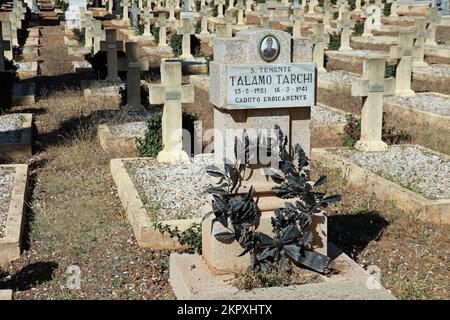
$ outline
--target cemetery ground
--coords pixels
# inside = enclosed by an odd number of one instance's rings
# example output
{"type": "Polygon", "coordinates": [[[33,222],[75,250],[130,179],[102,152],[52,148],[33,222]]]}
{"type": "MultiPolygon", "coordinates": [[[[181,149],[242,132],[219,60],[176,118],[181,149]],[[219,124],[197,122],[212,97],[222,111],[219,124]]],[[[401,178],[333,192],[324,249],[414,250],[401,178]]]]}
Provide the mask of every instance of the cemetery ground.
{"type": "MultiPolygon", "coordinates": [[[[174,299],[168,281],[168,252],[139,248],[124,214],[109,172],[109,159],[128,155],[106,153],[100,147],[96,137],[96,126],[99,122],[101,111],[115,106],[115,102],[105,99],[85,101],[82,92],[72,86],[76,79],[63,76],[71,70],[70,60],[61,48],[63,30],[56,27],[44,27],[42,31],[44,43],[42,73],[39,85],[41,89],[38,104],[26,107],[26,112],[34,113],[36,129],[35,155],[27,159],[30,169],[30,194],[27,213],[28,225],[25,234],[25,249],[20,258],[2,268],[0,274],[0,288],[12,288],[16,299],[174,299]],[[82,270],[82,286],[80,290],[69,290],[65,287],[67,267],[77,264],[82,270]],[[53,55],[58,55],[61,63],[52,63],[53,55]],[[58,87],[52,86],[54,77],[58,79],[58,87]]],[[[313,164],[312,171],[315,178],[322,174],[328,175],[327,191],[341,193],[344,200],[329,212],[329,236],[334,243],[362,265],[378,265],[382,271],[382,284],[400,299],[449,299],[450,285],[447,280],[450,274],[448,255],[450,227],[424,223],[412,215],[405,215],[391,203],[382,201],[360,189],[350,187],[338,171],[313,164]]],[[[25,112],[18,106],[12,112],[25,112]]]]}

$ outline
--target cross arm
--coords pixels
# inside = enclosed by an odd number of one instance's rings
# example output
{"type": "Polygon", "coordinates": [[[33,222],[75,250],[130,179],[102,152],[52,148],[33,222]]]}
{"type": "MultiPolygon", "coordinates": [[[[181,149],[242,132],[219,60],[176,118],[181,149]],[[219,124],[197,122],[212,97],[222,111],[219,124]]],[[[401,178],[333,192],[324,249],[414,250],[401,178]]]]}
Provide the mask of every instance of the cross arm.
{"type": "Polygon", "coordinates": [[[166,90],[164,85],[160,84],[150,84],[148,85],[149,91],[149,103],[152,104],[164,104],[166,100],[166,90]]]}

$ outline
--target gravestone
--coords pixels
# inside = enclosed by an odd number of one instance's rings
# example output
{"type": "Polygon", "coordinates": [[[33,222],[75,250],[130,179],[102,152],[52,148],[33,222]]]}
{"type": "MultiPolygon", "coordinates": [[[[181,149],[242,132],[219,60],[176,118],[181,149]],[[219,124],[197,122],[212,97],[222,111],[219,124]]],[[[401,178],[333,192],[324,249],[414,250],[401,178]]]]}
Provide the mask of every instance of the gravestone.
{"type": "Polygon", "coordinates": [[[139,29],[139,17],[141,12],[141,8],[136,6],[136,2],[133,2],[131,10],[131,15],[132,19],[131,20],[131,24],[134,29],[139,29]]]}
{"type": "Polygon", "coordinates": [[[118,75],[118,54],[117,56],[118,51],[123,51],[123,41],[117,41],[117,29],[105,29],[105,35],[106,41],[102,41],[100,44],[101,50],[107,52],[107,75],[105,80],[109,82],[119,82],[121,81],[118,75]]]}
{"type": "Polygon", "coordinates": [[[347,0],[341,0],[337,3],[339,4],[338,15],[337,21],[339,21],[343,19],[343,13],[347,11],[348,11],[349,7],[347,0]]]}
{"type": "Polygon", "coordinates": [[[208,27],[208,19],[210,16],[212,11],[208,6],[204,5],[200,7],[202,8],[201,9],[200,13],[201,17],[201,30],[200,35],[207,35],[209,34],[208,27]]]}
{"type": "Polygon", "coordinates": [[[86,0],[69,0],[69,6],[65,13],[66,25],[67,28],[72,29],[80,29],[80,8],[84,9],[85,10],[87,9],[87,5],[86,0]]]}
{"type": "Polygon", "coordinates": [[[407,97],[414,96],[415,94],[411,87],[411,81],[412,65],[413,53],[414,31],[402,32],[399,35],[399,46],[391,47],[390,52],[390,57],[393,59],[398,59],[399,63],[397,64],[396,75],[396,83],[395,94],[400,96],[407,97]]]}
{"type": "Polygon", "coordinates": [[[352,29],[355,25],[354,21],[351,19],[350,12],[346,10],[346,11],[343,12],[342,16],[342,20],[337,21],[337,27],[342,30],[341,33],[341,41],[340,46],[338,50],[341,51],[349,51],[353,50],[350,46],[350,35],[352,31],[352,29]]]}
{"type": "Polygon", "coordinates": [[[429,14],[427,18],[428,18],[428,22],[427,29],[425,45],[437,45],[436,38],[436,28],[438,23],[440,23],[441,19],[436,8],[430,8],[429,14]]]}
{"type": "Polygon", "coordinates": [[[327,32],[331,30],[332,29],[330,24],[331,12],[332,12],[331,1],[329,0],[324,0],[323,7],[323,15],[322,22],[324,25],[324,30],[327,32]]]}
{"type": "Polygon", "coordinates": [[[177,30],[177,34],[181,34],[182,36],[182,53],[180,57],[181,59],[188,60],[193,60],[194,58],[192,54],[191,53],[191,35],[196,33],[195,32],[195,28],[193,25],[193,20],[190,18],[182,18],[181,21],[181,25],[177,30]]]}
{"type": "Polygon", "coordinates": [[[226,4],[225,0],[214,0],[214,4],[218,6],[218,11],[217,18],[224,18],[224,11],[223,9],[225,4],[226,4]]]}
{"type": "Polygon", "coordinates": [[[389,16],[390,17],[398,17],[398,1],[396,0],[394,0],[391,5],[391,12],[389,16]]]}
{"type": "Polygon", "coordinates": [[[352,78],[351,93],[352,96],[365,97],[361,113],[361,135],[360,139],[354,146],[359,150],[373,152],[387,150],[387,144],[382,141],[382,129],[383,107],[383,96],[393,95],[395,91],[395,79],[384,79],[385,69],[385,58],[373,58],[371,59],[364,59],[363,68],[363,76],[358,79],[352,78]]]}
{"type": "Polygon", "coordinates": [[[11,42],[3,39],[3,36],[2,23],[0,23],[0,72],[5,71],[5,51],[9,50],[11,47],[11,42]]]}
{"type": "Polygon", "coordinates": [[[246,9],[245,12],[247,14],[253,12],[252,8],[253,2],[253,0],[245,0],[246,9]]]}
{"type": "Polygon", "coordinates": [[[360,14],[362,13],[361,4],[361,0],[356,0],[355,3],[355,9],[351,11],[353,12],[351,13],[360,14]]]}
{"type": "Polygon", "coordinates": [[[159,29],[159,40],[158,47],[166,47],[168,46],[167,39],[167,17],[166,13],[160,13],[157,20],[156,25],[159,29]]]}
{"type": "Polygon", "coordinates": [[[131,3],[130,0],[123,0],[122,3],[122,10],[123,8],[122,15],[122,21],[128,22],[129,20],[129,7],[131,3]]]}
{"type": "Polygon", "coordinates": [[[367,15],[371,17],[371,23],[369,26],[373,29],[379,30],[382,26],[381,21],[381,9],[378,5],[374,4],[370,4],[366,9],[367,15]]]}
{"type": "Polygon", "coordinates": [[[423,17],[419,18],[416,18],[415,21],[416,37],[415,37],[413,57],[413,67],[418,67],[427,66],[428,64],[424,61],[425,49],[424,49],[427,31],[426,30],[427,23],[427,19],[423,17]]]}
{"type": "Polygon", "coordinates": [[[144,29],[143,36],[150,40],[154,40],[154,37],[152,33],[151,32],[151,19],[155,18],[153,12],[151,12],[151,8],[149,7],[145,7],[144,10],[143,18],[144,22],[144,29]]]}
{"type": "Polygon", "coordinates": [[[4,57],[9,60],[13,60],[12,41],[11,42],[12,37],[11,26],[9,20],[1,20],[0,23],[2,26],[2,37],[5,42],[3,42],[4,47],[3,50],[4,57]],[[9,47],[6,42],[7,40],[9,43],[9,47]]]}
{"type": "Polygon", "coordinates": [[[227,37],[232,37],[233,35],[233,24],[237,23],[236,22],[236,17],[235,19],[234,15],[233,11],[227,11],[225,14],[225,19],[226,33],[227,37]]]}
{"type": "Polygon", "coordinates": [[[100,52],[100,42],[105,39],[105,32],[106,31],[102,30],[102,22],[99,20],[94,20],[93,23],[93,28],[92,32],[93,40],[93,50],[94,56],[99,50],[100,52]]]}
{"type": "Polygon", "coordinates": [[[127,93],[127,105],[126,107],[127,111],[136,112],[145,111],[144,107],[141,103],[141,83],[140,85],[141,71],[139,57],[139,44],[136,42],[126,42],[127,69],[126,83],[127,93]]]}
{"type": "Polygon", "coordinates": [[[182,103],[194,103],[194,90],[192,84],[182,85],[181,61],[163,59],[161,65],[161,84],[153,84],[149,85],[149,100],[151,104],[164,104],[162,120],[162,136],[163,150],[159,152],[157,158],[158,162],[165,163],[169,163],[190,162],[189,157],[183,149],[182,134],[182,103]]]}
{"type": "Polygon", "coordinates": [[[239,26],[241,26],[245,25],[244,17],[244,13],[246,6],[245,8],[244,0],[238,0],[238,2],[236,6],[237,11],[238,9],[237,18],[237,23],[235,23],[239,26]]]}
{"type": "Polygon", "coordinates": [[[84,47],[90,49],[92,48],[93,42],[92,40],[93,36],[93,25],[92,13],[89,11],[84,13],[84,17],[83,22],[85,30],[85,43],[84,47]]]}
{"type": "Polygon", "coordinates": [[[169,16],[168,21],[172,24],[176,22],[177,21],[175,15],[175,9],[178,4],[179,3],[175,0],[166,0],[166,6],[168,7],[169,11],[169,16]]]}
{"type": "MultiPolygon", "coordinates": [[[[244,133],[248,134],[253,145],[265,146],[269,145],[276,146],[276,136],[275,125],[279,126],[281,130],[288,138],[288,152],[292,153],[294,146],[298,143],[303,147],[306,153],[310,154],[310,117],[311,107],[315,105],[316,75],[315,65],[310,62],[312,46],[308,39],[294,39],[292,48],[290,33],[272,29],[254,28],[238,32],[234,38],[216,38],[214,45],[214,60],[210,64],[210,101],[214,108],[214,162],[221,168],[224,162],[233,165],[236,158],[234,154],[235,139],[241,140],[244,133]],[[299,63],[294,63],[291,57],[297,57],[299,63]]],[[[238,193],[247,193],[251,185],[255,188],[266,227],[270,224],[270,217],[278,203],[270,189],[276,185],[271,177],[271,170],[277,166],[277,160],[262,151],[254,160],[246,164],[246,170],[238,193]]],[[[233,245],[221,243],[211,235],[211,230],[215,230],[215,225],[209,217],[203,221],[203,258],[212,269],[221,272],[244,271],[249,262],[247,257],[237,257],[242,248],[235,243],[233,245]]],[[[318,250],[326,250],[326,244],[318,250]]],[[[259,150],[267,150],[263,147],[259,150]]]]}
{"type": "Polygon", "coordinates": [[[302,26],[305,21],[305,19],[301,11],[302,10],[301,7],[295,7],[293,10],[293,12],[290,18],[293,23],[293,37],[295,38],[302,37],[302,26]]]}
{"type": "Polygon", "coordinates": [[[319,23],[319,24],[314,25],[314,34],[312,38],[314,44],[313,51],[313,61],[316,65],[317,69],[319,73],[325,73],[327,72],[324,66],[324,53],[325,47],[329,42],[330,38],[328,34],[324,30],[324,25],[319,23]]]}
{"type": "Polygon", "coordinates": [[[258,6],[258,14],[260,18],[260,26],[264,28],[270,28],[270,18],[269,13],[267,9],[267,5],[264,3],[259,3],[258,6]]]}

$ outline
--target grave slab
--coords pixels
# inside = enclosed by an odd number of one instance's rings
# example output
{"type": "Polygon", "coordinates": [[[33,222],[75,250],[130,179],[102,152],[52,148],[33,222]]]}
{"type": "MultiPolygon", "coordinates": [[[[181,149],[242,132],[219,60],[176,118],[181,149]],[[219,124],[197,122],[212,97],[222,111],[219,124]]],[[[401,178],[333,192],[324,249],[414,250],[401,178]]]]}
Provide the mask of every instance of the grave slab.
{"type": "Polygon", "coordinates": [[[109,152],[125,153],[127,152],[135,154],[137,149],[136,144],[136,138],[143,138],[145,135],[145,131],[147,127],[145,121],[141,121],[139,122],[134,122],[121,124],[111,125],[104,124],[98,125],[97,130],[97,134],[99,141],[100,145],[104,151],[109,152]],[[116,133],[119,130],[123,132],[116,133]]]}
{"type": "MultiPolygon", "coordinates": [[[[441,223],[450,224],[450,199],[432,199],[404,187],[399,184],[376,173],[377,169],[369,169],[360,165],[339,153],[342,152],[352,152],[364,154],[369,157],[375,157],[383,155],[383,152],[369,154],[358,151],[353,151],[347,148],[328,148],[318,149],[316,148],[312,150],[311,160],[321,162],[324,166],[337,168],[341,170],[344,177],[352,184],[373,193],[381,199],[393,201],[397,207],[407,213],[415,214],[422,220],[440,224],[441,223]]],[[[394,148],[411,148],[418,149],[420,154],[427,155],[434,157],[434,161],[440,161],[444,166],[450,162],[450,156],[416,145],[401,145],[399,146],[389,146],[387,153],[394,148]]],[[[403,167],[408,159],[400,155],[397,157],[391,158],[393,162],[397,161],[399,167],[403,167]]],[[[449,178],[448,177],[437,177],[437,179],[449,178]]],[[[388,166],[384,161],[383,166],[388,166]]],[[[405,174],[411,174],[409,171],[405,174]]]]}
{"type": "Polygon", "coordinates": [[[11,193],[9,208],[6,215],[6,224],[4,228],[4,236],[0,240],[0,266],[19,258],[25,212],[25,203],[27,196],[28,165],[24,164],[11,164],[9,165],[0,165],[3,168],[14,170],[14,182],[11,193]]]}
{"type": "Polygon", "coordinates": [[[32,62],[19,62],[15,64],[18,66],[17,73],[21,80],[32,78],[37,76],[38,72],[38,62],[34,61],[32,62]]]}
{"type": "Polygon", "coordinates": [[[415,124],[446,130],[450,129],[450,96],[436,93],[420,93],[412,97],[403,98],[401,97],[393,97],[385,98],[384,107],[388,114],[399,119],[412,119],[415,124]]]}
{"type": "Polygon", "coordinates": [[[425,61],[429,64],[445,64],[450,65],[450,45],[442,44],[437,44],[439,45],[429,46],[425,46],[425,61]]]}
{"type": "MultiPolygon", "coordinates": [[[[112,159],[110,165],[110,170],[117,188],[118,194],[124,208],[128,221],[131,225],[139,246],[143,247],[147,247],[155,249],[177,249],[182,247],[177,240],[171,238],[166,234],[161,234],[158,230],[154,228],[152,219],[146,209],[143,201],[130,175],[127,170],[125,163],[131,161],[138,161],[140,158],[126,158],[124,159],[112,159]]],[[[191,218],[187,219],[176,219],[159,221],[164,225],[177,226],[182,232],[190,227],[193,223],[200,222],[200,218],[191,218]]]]}
{"type": "Polygon", "coordinates": [[[435,92],[445,94],[450,94],[450,65],[429,65],[431,66],[419,67],[413,67],[413,76],[412,87],[415,92],[435,92]]]}
{"type": "Polygon", "coordinates": [[[317,283],[280,287],[260,288],[247,291],[238,290],[232,283],[233,275],[216,275],[211,273],[207,265],[199,255],[195,255],[172,253],[170,257],[170,283],[176,297],[180,300],[308,300],[331,299],[344,300],[348,299],[367,300],[392,300],[396,298],[380,285],[375,289],[369,289],[370,275],[346,255],[338,250],[333,244],[329,243],[330,251],[330,256],[333,260],[336,268],[341,273],[327,277],[321,276],[323,282],[317,283]]]}
{"type": "Polygon", "coordinates": [[[355,37],[351,37],[351,48],[358,50],[377,51],[381,51],[388,52],[391,46],[398,45],[398,36],[380,36],[366,37],[359,36],[355,37]]]}
{"type": "Polygon", "coordinates": [[[328,60],[326,66],[327,71],[336,70],[341,70],[349,72],[358,74],[362,74],[363,68],[363,63],[364,59],[383,58],[390,62],[388,53],[380,51],[361,50],[345,51],[335,51],[328,50],[326,53],[328,60]]]}
{"type": "Polygon", "coordinates": [[[37,60],[40,54],[39,48],[35,47],[23,47],[22,53],[22,57],[26,60],[37,60]]]}
{"type": "Polygon", "coordinates": [[[0,122],[2,117],[12,117],[17,118],[18,124],[11,127],[13,131],[6,131],[0,132],[0,156],[8,159],[15,160],[21,160],[25,157],[32,156],[32,114],[26,113],[21,114],[15,114],[0,116],[0,122]]]}
{"type": "Polygon", "coordinates": [[[88,99],[95,97],[109,98],[113,98],[119,100],[120,100],[120,89],[125,87],[123,83],[117,83],[100,80],[96,80],[92,81],[88,80],[81,80],[81,86],[85,98],[88,99]]]}

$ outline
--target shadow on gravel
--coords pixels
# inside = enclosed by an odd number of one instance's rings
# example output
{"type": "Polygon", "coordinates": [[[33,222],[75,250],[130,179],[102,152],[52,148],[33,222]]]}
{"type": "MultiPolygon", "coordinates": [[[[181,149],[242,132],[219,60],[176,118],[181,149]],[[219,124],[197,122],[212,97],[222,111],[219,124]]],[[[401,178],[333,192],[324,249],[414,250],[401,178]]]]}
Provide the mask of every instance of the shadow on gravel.
{"type": "Polygon", "coordinates": [[[53,275],[55,271],[58,267],[58,263],[52,261],[47,262],[39,262],[28,265],[24,267],[19,271],[11,276],[7,272],[0,271],[0,289],[11,289],[14,291],[19,291],[28,290],[37,285],[46,282],[53,280],[53,275]]]}
{"type": "Polygon", "coordinates": [[[360,211],[355,213],[349,214],[334,215],[328,216],[328,234],[329,240],[353,259],[356,259],[359,254],[364,250],[371,241],[376,241],[380,239],[385,229],[390,223],[376,211],[360,211]]]}

